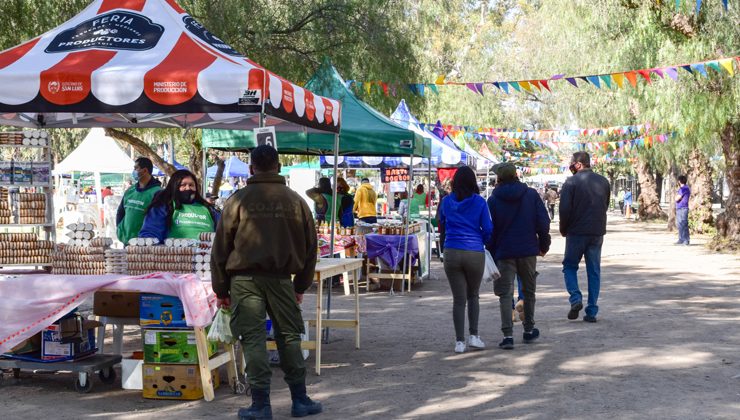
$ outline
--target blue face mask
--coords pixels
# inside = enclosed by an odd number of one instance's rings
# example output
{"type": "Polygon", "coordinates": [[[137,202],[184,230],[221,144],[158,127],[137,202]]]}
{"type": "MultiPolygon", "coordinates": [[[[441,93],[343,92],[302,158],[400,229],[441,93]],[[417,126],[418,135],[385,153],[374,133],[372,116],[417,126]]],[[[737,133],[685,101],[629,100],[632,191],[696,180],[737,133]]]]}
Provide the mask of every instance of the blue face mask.
{"type": "Polygon", "coordinates": [[[132,173],[132,177],[135,182],[139,182],[139,178],[140,179],[138,171],[133,171],[132,173]]]}

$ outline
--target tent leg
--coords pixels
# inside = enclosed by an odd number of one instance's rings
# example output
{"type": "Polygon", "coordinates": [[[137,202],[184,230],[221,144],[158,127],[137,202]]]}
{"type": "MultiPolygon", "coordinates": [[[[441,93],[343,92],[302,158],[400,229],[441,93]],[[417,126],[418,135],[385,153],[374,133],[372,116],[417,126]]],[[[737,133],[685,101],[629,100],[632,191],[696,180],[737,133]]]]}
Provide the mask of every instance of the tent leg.
{"type": "MultiPolygon", "coordinates": [[[[338,164],[339,146],[339,134],[335,134],[334,148],[333,183],[332,200],[330,234],[330,248],[331,258],[335,258],[335,237],[337,217],[337,195],[338,164]]],[[[330,320],[331,304],[331,294],[332,286],[330,283],[327,289],[327,302],[326,306],[327,314],[326,318],[330,320]]],[[[324,342],[328,344],[329,336],[329,330],[327,327],[324,332],[324,342]]],[[[348,279],[344,279],[344,281],[348,281],[348,279]]],[[[322,299],[319,295],[318,299],[322,299]]],[[[319,336],[317,339],[321,339],[319,336]]]]}
{"type": "Polygon", "coordinates": [[[432,186],[431,175],[432,177],[431,159],[429,159],[428,166],[428,184],[427,193],[429,198],[428,215],[428,223],[427,227],[428,231],[426,236],[427,240],[426,253],[426,271],[429,276],[429,280],[431,280],[431,235],[433,234],[432,217],[431,211],[433,202],[432,201],[432,186]]]}
{"type": "Polygon", "coordinates": [[[103,225],[102,212],[103,208],[102,203],[102,187],[101,176],[100,172],[95,172],[94,175],[96,193],[97,213],[97,224],[102,228],[98,232],[103,233],[102,226],[103,225]]]}
{"type": "Polygon", "coordinates": [[[202,178],[202,195],[205,196],[208,190],[207,161],[207,147],[202,150],[202,166],[201,170],[202,178]]]}
{"type": "MultiPolygon", "coordinates": [[[[405,235],[404,245],[403,262],[402,282],[401,289],[403,293],[406,282],[406,274],[407,266],[411,264],[408,258],[408,241],[410,218],[410,207],[412,190],[413,174],[413,152],[410,156],[409,171],[409,178],[407,188],[407,215],[405,218],[405,227],[404,231],[405,235]]],[[[408,288],[410,293],[411,283],[411,278],[408,279],[409,284],[408,288]]],[[[393,284],[391,284],[391,293],[393,293],[393,284]]]]}

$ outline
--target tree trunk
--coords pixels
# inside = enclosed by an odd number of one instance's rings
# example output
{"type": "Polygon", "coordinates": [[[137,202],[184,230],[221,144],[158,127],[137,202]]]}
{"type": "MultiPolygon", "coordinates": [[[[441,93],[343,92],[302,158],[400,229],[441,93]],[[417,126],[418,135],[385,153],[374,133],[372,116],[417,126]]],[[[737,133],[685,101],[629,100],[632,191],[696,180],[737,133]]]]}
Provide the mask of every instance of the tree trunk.
{"type": "Polygon", "coordinates": [[[638,197],[638,205],[639,203],[638,213],[640,220],[662,220],[666,219],[666,215],[660,205],[660,201],[657,192],[656,183],[649,166],[643,159],[638,159],[636,169],[638,177],[638,181],[640,186],[640,193],[638,197]]]}
{"type": "Polygon", "coordinates": [[[712,179],[712,170],[710,162],[706,155],[695,148],[689,156],[688,184],[691,190],[691,195],[689,204],[690,212],[689,216],[694,233],[706,233],[708,229],[714,225],[714,219],[712,211],[712,196],[713,192],[712,179]]]}
{"type": "MultiPolygon", "coordinates": [[[[675,197],[675,191],[677,191],[677,185],[678,169],[674,163],[670,161],[668,174],[669,178],[669,184],[667,198],[668,196],[668,203],[673,203],[675,197]]],[[[668,231],[673,232],[676,228],[676,205],[669,205],[667,227],[668,231]]]]}
{"type": "Polygon", "coordinates": [[[720,134],[721,143],[725,161],[726,168],[725,175],[730,192],[725,211],[717,217],[717,236],[715,239],[715,249],[722,247],[729,247],[733,249],[740,249],[740,122],[732,123],[728,122],[720,134]]]}
{"type": "Polygon", "coordinates": [[[164,172],[167,176],[171,176],[177,169],[171,164],[167,162],[160,156],[148,145],[140,139],[123,131],[112,128],[105,128],[106,135],[131,145],[135,149],[137,153],[152,160],[153,164],[158,168],[164,172]]]}
{"type": "Polygon", "coordinates": [[[201,130],[192,130],[185,133],[184,137],[188,140],[191,152],[189,159],[188,166],[193,173],[202,181],[207,176],[206,172],[207,168],[203,168],[202,157],[202,148],[200,138],[201,134],[201,130]]]}
{"type": "MultiPolygon", "coordinates": [[[[217,168],[213,182],[211,192],[212,197],[216,198],[218,196],[221,184],[223,179],[223,175],[225,167],[225,161],[219,156],[214,154],[214,158],[216,162],[217,168]]],[[[206,170],[206,175],[207,177],[207,168],[206,170]]]]}

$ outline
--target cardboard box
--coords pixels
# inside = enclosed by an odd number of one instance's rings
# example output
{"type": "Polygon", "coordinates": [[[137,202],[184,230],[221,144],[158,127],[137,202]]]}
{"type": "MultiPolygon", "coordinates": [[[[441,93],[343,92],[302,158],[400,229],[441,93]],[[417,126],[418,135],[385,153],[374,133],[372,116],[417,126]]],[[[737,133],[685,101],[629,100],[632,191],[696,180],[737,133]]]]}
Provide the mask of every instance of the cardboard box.
{"type": "MultiPolygon", "coordinates": [[[[144,358],[145,363],[191,364],[198,364],[198,355],[195,335],[194,331],[184,330],[169,330],[147,329],[142,331],[143,334],[144,358]]],[[[208,358],[217,352],[217,342],[208,342],[208,358]]]]}
{"type": "Polygon", "coordinates": [[[11,349],[9,353],[19,355],[40,352],[42,345],[42,333],[40,332],[21,342],[11,349]]]}
{"type": "MultiPolygon", "coordinates": [[[[143,397],[153,399],[186,400],[196,400],[203,397],[203,392],[201,379],[199,369],[197,365],[183,365],[149,364],[145,363],[143,366],[143,397]]],[[[220,383],[219,376],[217,370],[213,370],[212,375],[214,388],[218,387],[220,383]]]]}
{"type": "Polygon", "coordinates": [[[50,179],[51,171],[49,162],[32,162],[32,181],[34,185],[47,185],[50,183],[50,179]]]}
{"type": "Polygon", "coordinates": [[[122,381],[122,388],[130,390],[143,390],[143,360],[137,359],[122,359],[121,363],[122,381]]]}
{"type": "Polygon", "coordinates": [[[188,328],[185,319],[184,311],[182,303],[178,297],[146,293],[142,293],[140,299],[140,326],[148,328],[188,328]]]}
{"type": "Polygon", "coordinates": [[[13,161],[13,184],[20,185],[30,185],[32,180],[32,163],[23,161],[13,161]]]}
{"type": "Polygon", "coordinates": [[[0,183],[5,184],[11,184],[13,181],[13,161],[0,161],[0,183]]]}
{"type": "Polygon", "coordinates": [[[102,316],[126,318],[136,318],[140,316],[140,292],[100,290],[95,292],[94,297],[94,305],[93,310],[95,315],[102,316]]]}
{"type": "Polygon", "coordinates": [[[72,317],[60,321],[48,327],[42,331],[41,359],[46,360],[68,360],[78,358],[92,354],[96,351],[95,344],[95,329],[100,324],[93,321],[82,321],[77,317],[72,317]]]}

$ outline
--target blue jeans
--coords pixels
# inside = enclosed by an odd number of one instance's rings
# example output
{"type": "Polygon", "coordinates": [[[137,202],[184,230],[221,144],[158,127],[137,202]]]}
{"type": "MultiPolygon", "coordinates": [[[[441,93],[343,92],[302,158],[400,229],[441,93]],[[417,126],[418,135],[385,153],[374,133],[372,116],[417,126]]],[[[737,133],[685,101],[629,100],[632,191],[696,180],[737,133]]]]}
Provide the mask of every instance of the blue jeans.
{"type": "Polygon", "coordinates": [[[689,237],[688,214],[688,208],[676,208],[676,224],[678,231],[679,237],[678,242],[684,244],[689,244],[689,237]]]}
{"type": "Polygon", "coordinates": [[[582,258],[585,257],[586,268],[588,281],[588,303],[585,310],[586,315],[595,317],[598,312],[597,302],[600,288],[600,264],[601,252],[603,241],[603,236],[587,235],[568,235],[566,238],[566,244],[563,262],[563,270],[566,289],[570,295],[569,301],[571,305],[582,302],[582,294],[578,286],[578,280],[577,275],[579,264],[582,258]]]}

